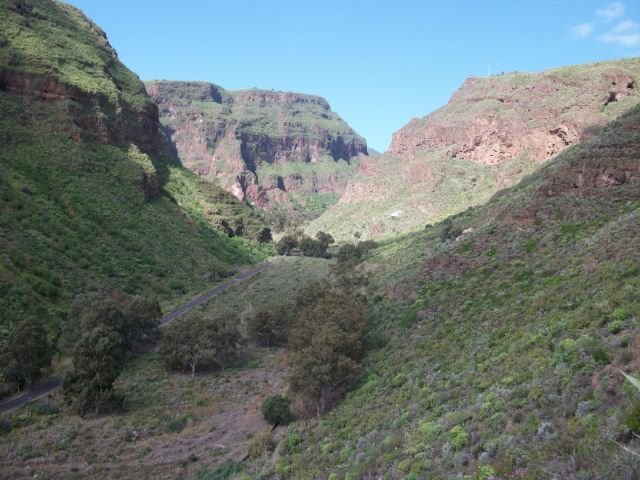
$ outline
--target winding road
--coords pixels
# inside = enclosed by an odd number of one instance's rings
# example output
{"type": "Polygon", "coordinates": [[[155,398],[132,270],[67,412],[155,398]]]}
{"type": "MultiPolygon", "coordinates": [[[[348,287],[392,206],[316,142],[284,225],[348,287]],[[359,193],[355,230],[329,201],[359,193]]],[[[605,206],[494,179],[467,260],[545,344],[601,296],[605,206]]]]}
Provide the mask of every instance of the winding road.
{"type": "MultiPolygon", "coordinates": [[[[220,293],[243,281],[247,280],[266,268],[270,265],[268,261],[240,273],[223,283],[205,292],[194,297],[184,304],[163,316],[159,321],[159,325],[163,326],[216,296],[220,293]]],[[[55,376],[47,379],[33,386],[29,389],[18,395],[10,398],[0,403],[0,415],[20,407],[49,393],[58,388],[62,383],[62,377],[55,376]]]]}

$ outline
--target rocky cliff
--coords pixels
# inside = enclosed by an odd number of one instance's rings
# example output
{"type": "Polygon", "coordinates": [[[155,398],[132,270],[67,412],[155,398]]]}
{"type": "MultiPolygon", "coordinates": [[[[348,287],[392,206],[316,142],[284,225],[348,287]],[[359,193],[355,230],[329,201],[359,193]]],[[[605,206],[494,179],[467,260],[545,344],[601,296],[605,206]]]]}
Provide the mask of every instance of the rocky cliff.
{"type": "Polygon", "coordinates": [[[556,155],[569,146],[593,135],[596,129],[634,104],[640,94],[637,78],[640,68],[638,61],[611,62],[580,67],[556,69],[538,74],[525,74],[515,73],[485,78],[468,78],[446,106],[425,117],[414,120],[394,134],[389,152],[404,158],[410,158],[425,149],[446,148],[445,154],[452,159],[466,159],[492,166],[524,154],[532,161],[544,161],[556,155]]]}
{"type": "Polygon", "coordinates": [[[349,218],[360,218],[356,229],[369,238],[394,235],[440,219],[486,201],[498,190],[512,185],[572,145],[593,137],[607,124],[640,102],[640,59],[628,59],[601,63],[561,68],[534,74],[512,73],[484,78],[469,78],[452,96],[447,105],[425,117],[413,120],[395,134],[388,152],[361,163],[357,174],[350,182],[338,205],[332,207],[311,225],[312,229],[325,229],[346,236],[352,235],[353,222],[348,223],[349,218]]]}
{"type": "Polygon", "coordinates": [[[107,40],[106,34],[80,11],[70,6],[18,0],[5,0],[1,5],[8,15],[0,35],[0,90],[48,102],[57,102],[64,110],[65,115],[69,120],[69,135],[77,140],[96,140],[101,143],[127,146],[132,143],[145,152],[151,154],[167,154],[159,126],[157,106],[145,95],[144,87],[138,76],[124,66],[107,40]],[[63,32],[71,33],[57,36],[55,45],[41,45],[42,36],[63,32]]]}
{"type": "Polygon", "coordinates": [[[151,81],[146,84],[149,93],[159,107],[161,120],[177,156],[184,165],[202,177],[220,184],[238,198],[263,208],[272,208],[279,203],[303,203],[305,194],[340,194],[345,187],[353,157],[367,153],[366,141],[356,133],[334,112],[323,98],[309,95],[255,89],[231,92],[211,83],[193,82],[151,81]]]}

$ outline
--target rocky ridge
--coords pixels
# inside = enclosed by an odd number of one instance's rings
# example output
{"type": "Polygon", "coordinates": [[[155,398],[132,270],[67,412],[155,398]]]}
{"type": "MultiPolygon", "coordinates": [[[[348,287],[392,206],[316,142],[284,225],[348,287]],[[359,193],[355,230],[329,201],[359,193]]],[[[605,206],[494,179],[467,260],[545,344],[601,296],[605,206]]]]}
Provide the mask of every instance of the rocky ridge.
{"type": "Polygon", "coordinates": [[[56,5],[15,0],[7,0],[0,5],[6,9],[10,19],[0,35],[0,90],[45,102],[57,102],[66,117],[71,120],[67,126],[70,136],[77,141],[86,140],[121,146],[135,145],[145,153],[159,155],[168,154],[159,124],[157,107],[145,94],[144,87],[137,75],[123,66],[108,40],[106,34],[80,11],[68,5],[56,5]],[[73,35],[61,36],[55,47],[38,44],[40,29],[55,31],[72,31],[73,35]],[[78,48],[79,43],[84,49],[81,54],[68,56],[68,52],[78,48]]]}
{"type": "Polygon", "coordinates": [[[311,229],[335,231],[341,236],[349,236],[351,232],[338,232],[349,217],[360,218],[358,230],[368,237],[384,237],[404,232],[459,212],[473,205],[484,203],[498,190],[513,185],[571,146],[594,137],[607,124],[640,102],[640,59],[628,59],[561,68],[534,74],[512,73],[484,78],[469,78],[452,96],[448,104],[423,118],[414,119],[394,134],[389,150],[384,154],[361,163],[358,173],[350,182],[338,203],[311,224],[311,229]]]}
{"type": "Polygon", "coordinates": [[[147,90],[159,107],[161,119],[172,147],[183,165],[206,179],[218,183],[237,197],[262,208],[272,208],[279,203],[291,204],[291,194],[298,199],[306,194],[340,194],[344,189],[353,158],[367,153],[366,142],[332,111],[327,101],[318,96],[255,89],[231,92],[211,83],[195,82],[153,81],[146,83],[147,90]]]}
{"type": "Polygon", "coordinates": [[[423,149],[445,148],[447,157],[474,161],[489,165],[496,165],[524,153],[533,161],[544,161],[556,155],[569,146],[593,136],[594,130],[636,102],[639,95],[637,77],[640,67],[637,61],[631,60],[552,70],[538,74],[513,73],[485,78],[471,77],[455,92],[446,106],[425,117],[413,120],[394,135],[388,152],[409,159],[423,149]]]}

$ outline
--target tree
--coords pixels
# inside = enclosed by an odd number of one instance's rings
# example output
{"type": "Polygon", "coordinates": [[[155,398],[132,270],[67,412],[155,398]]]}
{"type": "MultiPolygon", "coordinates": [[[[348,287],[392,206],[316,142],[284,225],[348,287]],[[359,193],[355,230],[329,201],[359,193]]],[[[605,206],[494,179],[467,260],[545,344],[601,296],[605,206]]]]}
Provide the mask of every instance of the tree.
{"type": "Polygon", "coordinates": [[[12,332],[0,357],[0,362],[4,365],[3,374],[6,379],[15,384],[19,390],[37,380],[40,376],[43,368],[49,365],[51,358],[51,349],[42,322],[32,317],[28,317],[19,323],[12,332]]]}
{"type": "Polygon", "coordinates": [[[63,392],[72,404],[75,410],[83,416],[93,409],[96,414],[106,410],[118,408],[122,405],[123,398],[114,392],[113,385],[122,370],[125,360],[125,350],[121,335],[109,327],[100,324],[89,332],[84,333],[75,346],[73,352],[73,367],[65,376],[63,383],[63,392]]]}
{"type": "Polygon", "coordinates": [[[355,263],[359,263],[362,257],[362,252],[355,244],[346,243],[339,248],[337,255],[337,259],[338,263],[345,263],[350,262],[355,263]]]}
{"type": "Polygon", "coordinates": [[[138,296],[133,298],[124,310],[125,321],[124,330],[125,342],[129,348],[135,342],[141,341],[147,338],[154,338],[158,336],[159,332],[158,328],[162,313],[160,305],[157,299],[142,296],[138,296]]]}
{"type": "Polygon", "coordinates": [[[291,306],[282,304],[272,304],[255,313],[249,320],[248,325],[248,333],[251,339],[257,343],[268,347],[275,345],[282,345],[286,344],[287,339],[291,322],[291,306]]]}
{"type": "Polygon", "coordinates": [[[224,370],[236,356],[238,351],[238,346],[241,340],[241,337],[237,326],[239,322],[237,315],[229,313],[220,316],[215,319],[214,324],[217,332],[216,353],[214,357],[215,362],[224,370]]]}
{"type": "Polygon", "coordinates": [[[237,328],[238,318],[232,315],[223,315],[213,319],[193,318],[172,324],[163,334],[159,349],[160,354],[167,368],[178,370],[189,368],[194,377],[198,366],[216,364],[224,369],[237,351],[240,336],[237,328]]]}
{"type": "Polygon", "coordinates": [[[261,411],[264,418],[273,425],[280,425],[288,423],[291,417],[290,414],[290,407],[291,401],[289,398],[278,395],[274,395],[266,398],[261,405],[261,411]]]}
{"type": "Polygon", "coordinates": [[[77,295],[74,299],[62,327],[59,343],[59,348],[63,353],[71,354],[75,345],[83,334],[89,332],[97,326],[105,326],[122,336],[125,347],[129,349],[137,342],[157,335],[158,323],[162,315],[159,303],[156,299],[141,296],[135,297],[123,306],[110,297],[103,293],[92,292],[85,294],[77,295]]]}
{"type": "Polygon", "coordinates": [[[357,243],[357,248],[360,252],[360,258],[364,260],[368,257],[371,251],[378,247],[378,245],[375,241],[371,240],[364,240],[366,241],[361,241],[357,243]]]}
{"type": "Polygon", "coordinates": [[[298,240],[296,236],[292,235],[285,235],[277,242],[276,247],[277,253],[280,255],[289,255],[293,249],[298,248],[298,240]]]}
{"type": "Polygon", "coordinates": [[[291,369],[289,377],[290,390],[295,394],[315,404],[316,413],[318,416],[326,411],[336,393],[348,387],[361,371],[360,360],[363,354],[363,338],[366,331],[366,325],[364,304],[344,294],[334,291],[323,293],[319,299],[302,310],[294,322],[289,336],[290,362],[291,369]]]}
{"type": "Polygon", "coordinates": [[[66,318],[62,325],[60,339],[58,344],[60,351],[66,354],[71,354],[76,344],[84,334],[90,332],[97,326],[104,326],[124,336],[127,324],[125,316],[119,305],[111,298],[103,293],[92,292],[78,295],[74,299],[70,307],[66,318]]]}
{"type": "Polygon", "coordinates": [[[329,234],[322,231],[318,231],[316,234],[316,239],[320,242],[327,247],[335,242],[334,238],[329,234]]]}

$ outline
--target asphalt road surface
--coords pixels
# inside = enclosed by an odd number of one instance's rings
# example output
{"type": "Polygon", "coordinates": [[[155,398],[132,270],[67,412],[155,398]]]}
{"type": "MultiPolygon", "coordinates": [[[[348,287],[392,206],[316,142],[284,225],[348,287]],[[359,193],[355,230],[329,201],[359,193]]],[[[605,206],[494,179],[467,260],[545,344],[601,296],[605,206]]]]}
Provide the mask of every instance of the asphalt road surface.
{"type": "MultiPolygon", "coordinates": [[[[162,317],[159,323],[162,326],[183,315],[192,309],[206,302],[220,293],[241,282],[248,279],[269,266],[267,261],[241,273],[214,288],[203,293],[193,298],[181,306],[170,312],[162,317]]],[[[51,377],[40,383],[33,386],[29,389],[20,394],[0,403],[0,414],[5,413],[20,407],[49,393],[56,389],[62,384],[62,377],[51,377]]]]}

